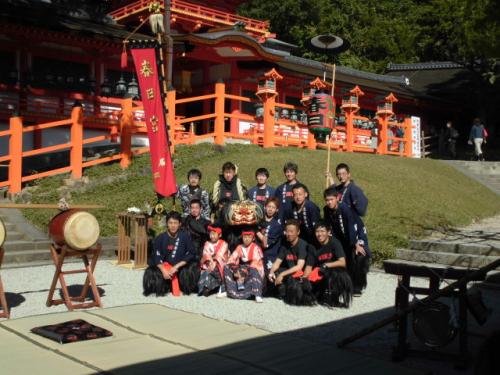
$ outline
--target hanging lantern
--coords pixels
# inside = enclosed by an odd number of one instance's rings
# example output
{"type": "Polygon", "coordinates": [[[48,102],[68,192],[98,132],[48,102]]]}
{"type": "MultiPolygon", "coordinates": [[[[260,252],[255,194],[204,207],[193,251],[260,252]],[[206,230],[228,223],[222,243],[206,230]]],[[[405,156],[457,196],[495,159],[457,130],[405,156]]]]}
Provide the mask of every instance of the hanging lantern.
{"type": "Polygon", "coordinates": [[[101,96],[105,97],[109,97],[111,94],[111,87],[109,83],[109,81],[107,77],[105,77],[103,82],[101,85],[101,96]]]}
{"type": "Polygon", "coordinates": [[[298,115],[296,110],[292,110],[290,116],[290,120],[293,122],[297,122],[298,120],[298,115]]]}
{"type": "Polygon", "coordinates": [[[308,129],[314,136],[316,141],[321,142],[326,142],[326,137],[331,134],[334,126],[335,110],[335,102],[332,96],[322,91],[321,91],[311,96],[311,98],[307,106],[307,113],[308,129]]]}
{"type": "Polygon", "coordinates": [[[130,99],[131,98],[135,99],[139,97],[139,87],[137,82],[136,80],[134,75],[128,85],[127,91],[127,95],[130,99]]]}
{"type": "Polygon", "coordinates": [[[127,91],[127,86],[125,80],[123,79],[123,75],[121,75],[121,76],[115,87],[115,92],[116,96],[120,97],[124,96],[127,91]]]}

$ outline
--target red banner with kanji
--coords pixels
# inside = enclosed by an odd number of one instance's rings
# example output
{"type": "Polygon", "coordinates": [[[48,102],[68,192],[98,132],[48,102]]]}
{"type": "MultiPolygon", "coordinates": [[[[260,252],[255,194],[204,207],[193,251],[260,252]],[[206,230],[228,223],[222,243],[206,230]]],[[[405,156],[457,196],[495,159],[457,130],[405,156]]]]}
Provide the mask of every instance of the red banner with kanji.
{"type": "Polygon", "coordinates": [[[171,196],[176,193],[177,189],[170,152],[165,117],[164,106],[160,88],[160,81],[158,71],[157,57],[155,48],[132,48],[131,52],[136,69],[143,106],[149,141],[152,167],[153,180],[156,192],[165,197],[171,196]]]}

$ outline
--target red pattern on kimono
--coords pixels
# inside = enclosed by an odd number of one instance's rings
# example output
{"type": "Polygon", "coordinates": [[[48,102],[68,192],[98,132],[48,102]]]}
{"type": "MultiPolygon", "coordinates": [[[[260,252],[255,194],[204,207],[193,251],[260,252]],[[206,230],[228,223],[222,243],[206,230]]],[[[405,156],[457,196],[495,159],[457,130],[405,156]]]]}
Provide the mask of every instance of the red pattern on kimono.
{"type": "Polygon", "coordinates": [[[242,245],[238,245],[229,258],[227,265],[231,264],[238,265],[241,263],[246,264],[251,267],[256,269],[263,278],[264,276],[264,270],[263,253],[261,248],[255,243],[251,243],[250,246],[246,247],[242,245]]]}
{"type": "Polygon", "coordinates": [[[227,242],[221,239],[219,239],[215,244],[207,240],[204,245],[202,256],[200,263],[200,268],[206,270],[210,261],[214,260],[222,277],[223,274],[223,266],[227,263],[229,256],[229,250],[227,242]]]}

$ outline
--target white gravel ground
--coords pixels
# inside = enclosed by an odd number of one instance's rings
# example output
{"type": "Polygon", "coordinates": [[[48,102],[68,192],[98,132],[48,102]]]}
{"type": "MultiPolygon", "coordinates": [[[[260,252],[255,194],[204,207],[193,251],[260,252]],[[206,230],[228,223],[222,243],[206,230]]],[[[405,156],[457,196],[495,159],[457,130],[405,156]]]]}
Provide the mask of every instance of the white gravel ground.
{"type": "MultiPolygon", "coordinates": [[[[96,280],[101,291],[103,307],[109,307],[143,303],[154,303],[185,311],[199,313],[212,318],[250,325],[272,332],[286,332],[311,340],[333,345],[339,340],[393,313],[394,294],[397,283],[397,277],[379,272],[371,272],[368,276],[368,287],[363,296],[355,299],[350,309],[332,309],[321,306],[307,307],[299,307],[289,306],[274,298],[265,298],[262,304],[249,301],[200,297],[194,295],[178,297],[143,297],[142,292],[142,279],[143,271],[132,270],[112,265],[110,261],[104,260],[98,262],[95,274],[96,280]]],[[[6,269],[1,271],[3,281],[11,311],[11,318],[17,318],[33,315],[67,311],[64,305],[45,307],[48,291],[54,272],[54,266],[41,266],[28,268],[6,269]]],[[[350,345],[350,349],[389,360],[391,349],[396,341],[396,333],[393,326],[388,326],[350,345]]],[[[435,374],[454,374],[451,364],[409,359],[402,364],[427,370],[432,368],[435,374]]],[[[82,285],[84,280],[83,274],[66,276],[69,285],[82,285]]],[[[78,265],[72,264],[65,269],[74,268],[78,265]]]]}

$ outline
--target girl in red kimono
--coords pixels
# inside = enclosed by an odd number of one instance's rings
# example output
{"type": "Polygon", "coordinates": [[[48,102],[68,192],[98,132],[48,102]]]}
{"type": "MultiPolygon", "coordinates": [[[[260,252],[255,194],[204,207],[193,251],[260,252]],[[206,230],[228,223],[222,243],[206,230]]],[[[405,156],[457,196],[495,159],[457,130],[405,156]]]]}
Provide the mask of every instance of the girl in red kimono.
{"type": "Polygon", "coordinates": [[[229,253],[228,244],[220,238],[222,233],[222,229],[218,227],[208,226],[210,240],[205,242],[203,249],[202,257],[200,263],[201,272],[199,281],[198,282],[198,295],[202,295],[207,296],[216,289],[219,287],[218,298],[226,296],[224,281],[224,267],[229,257],[229,253]]]}
{"type": "Polygon", "coordinates": [[[259,303],[263,302],[262,297],[262,292],[264,273],[263,255],[262,250],[255,242],[255,231],[242,231],[242,244],[238,245],[234,252],[230,256],[226,266],[224,267],[224,271],[227,294],[230,298],[239,299],[248,299],[255,296],[255,301],[259,303]]]}

